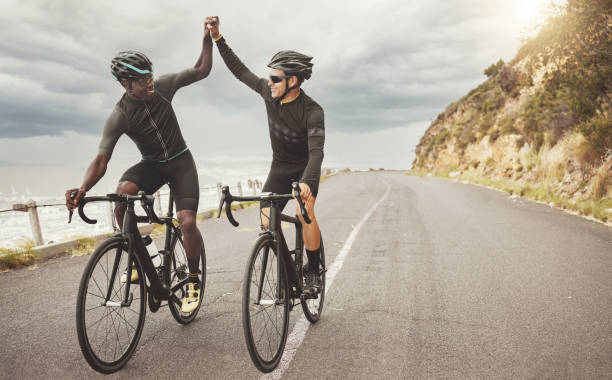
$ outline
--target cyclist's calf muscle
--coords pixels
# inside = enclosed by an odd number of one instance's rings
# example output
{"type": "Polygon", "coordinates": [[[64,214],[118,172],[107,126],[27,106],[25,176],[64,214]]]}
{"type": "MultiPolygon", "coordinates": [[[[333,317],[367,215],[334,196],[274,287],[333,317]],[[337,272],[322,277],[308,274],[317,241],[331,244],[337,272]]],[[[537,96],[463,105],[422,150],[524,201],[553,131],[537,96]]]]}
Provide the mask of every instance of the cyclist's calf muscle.
{"type": "Polygon", "coordinates": [[[302,223],[303,228],[303,232],[304,244],[306,249],[312,251],[318,250],[320,247],[320,230],[315,216],[314,209],[316,198],[311,196],[305,201],[304,205],[308,215],[311,220],[311,224],[306,224],[302,217],[301,213],[299,209],[299,205],[297,205],[296,210],[298,217],[302,223]]]}

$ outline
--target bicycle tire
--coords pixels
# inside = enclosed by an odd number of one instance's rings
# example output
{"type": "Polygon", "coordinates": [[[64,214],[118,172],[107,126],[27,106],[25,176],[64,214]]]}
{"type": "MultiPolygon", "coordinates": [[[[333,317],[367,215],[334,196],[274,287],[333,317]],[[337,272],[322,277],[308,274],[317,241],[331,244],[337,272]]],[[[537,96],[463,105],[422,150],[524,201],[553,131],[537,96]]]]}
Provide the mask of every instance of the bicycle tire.
{"type": "Polygon", "coordinates": [[[268,235],[262,235],[256,242],[247,264],[243,282],[242,309],[243,328],[246,344],[251,358],[255,366],[262,372],[270,372],[278,366],[283,353],[288,333],[289,317],[289,308],[291,300],[285,267],[280,265],[272,237],[268,235]],[[261,302],[257,303],[259,287],[261,290],[261,302]],[[262,339],[267,332],[273,335],[266,338],[262,345],[262,339]],[[263,261],[267,250],[267,261],[263,261]],[[274,324],[276,320],[280,325],[274,324]],[[273,325],[268,327],[268,322],[273,325]]]}
{"type": "Polygon", "coordinates": [[[121,283],[121,276],[127,268],[128,263],[127,240],[121,237],[112,237],[99,245],[94,251],[86,266],[81,279],[77,298],[76,313],[76,324],[79,343],[82,353],[89,364],[94,370],[106,374],[116,372],[124,366],[134,353],[142,333],[146,312],[146,290],[143,270],[138,258],[135,257],[133,268],[137,270],[139,280],[130,284],[132,300],[130,306],[120,306],[123,296],[125,283],[121,283]],[[110,300],[114,305],[105,304],[106,294],[109,288],[115,262],[117,262],[110,300]],[[127,339],[125,346],[118,342],[124,334],[127,339]],[[97,332],[103,324],[106,331],[97,332]],[[113,354],[109,359],[109,354],[112,349],[113,354]],[[120,325],[125,322],[124,328],[120,325]],[[119,347],[120,353],[116,354],[119,347]]]}
{"type": "MultiPolygon", "coordinates": [[[[319,320],[323,310],[325,294],[326,280],[326,274],[324,270],[321,276],[321,289],[318,295],[317,299],[301,298],[301,305],[305,316],[308,321],[313,324],[319,320]]],[[[325,258],[324,247],[322,237],[320,243],[320,259],[322,268],[326,268],[325,263],[325,258]]]]}
{"type": "MultiPolygon", "coordinates": [[[[174,235],[171,245],[170,272],[169,273],[170,277],[168,280],[167,285],[171,288],[184,279],[189,275],[189,271],[186,252],[183,243],[180,230],[174,230],[177,231],[174,235]]],[[[181,309],[181,305],[177,305],[170,300],[168,302],[169,308],[175,320],[181,324],[188,324],[194,320],[198,313],[203,302],[206,280],[206,258],[204,244],[202,243],[199,268],[200,275],[199,276],[201,286],[200,297],[200,302],[195,310],[189,313],[183,313],[181,309]]],[[[174,291],[181,301],[186,294],[186,285],[174,291]]]]}

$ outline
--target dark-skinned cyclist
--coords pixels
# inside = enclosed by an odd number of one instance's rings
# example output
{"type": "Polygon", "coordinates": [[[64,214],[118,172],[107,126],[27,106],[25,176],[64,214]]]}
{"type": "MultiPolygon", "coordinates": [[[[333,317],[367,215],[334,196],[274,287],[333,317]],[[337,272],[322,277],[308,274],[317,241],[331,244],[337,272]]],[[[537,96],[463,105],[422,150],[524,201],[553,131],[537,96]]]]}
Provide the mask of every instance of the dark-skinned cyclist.
{"type": "MultiPolygon", "coordinates": [[[[142,156],[142,160],[127,170],[119,180],[116,193],[135,195],[141,190],[148,194],[152,194],[165,184],[169,184],[175,200],[178,219],[183,236],[189,269],[189,277],[186,295],[183,299],[182,311],[188,313],[196,309],[200,301],[201,290],[198,275],[198,270],[203,240],[196,223],[196,216],[199,200],[199,186],[197,172],[193,158],[183,138],[171,102],[178,89],[207,77],[212,67],[212,42],[209,31],[205,28],[201,54],[194,66],[177,73],[167,74],[154,79],[152,62],[143,54],[136,51],[119,52],[111,61],[111,74],[126,91],[114,108],[105,125],[98,153],[87,170],[81,187],[66,190],[66,204],[69,210],[73,210],[90,189],[104,176],[115,145],[121,135],[126,134],[134,141],[142,156]],[[74,201],[69,195],[74,191],[78,191],[74,201]]],[[[126,206],[118,204],[115,209],[116,220],[121,227],[126,206]]],[[[129,281],[136,281],[138,275],[134,270],[129,281]]],[[[121,281],[127,282],[127,274],[123,274],[121,281]]]]}
{"type": "MultiPolygon", "coordinates": [[[[205,23],[226,65],[235,77],[261,96],[266,106],[273,156],[270,171],[262,191],[284,194],[290,192],[292,181],[299,180],[300,193],[312,223],[306,224],[298,211],[303,227],[303,235],[308,261],[306,270],[305,293],[316,294],[321,287],[320,248],[320,230],[314,212],[322,164],[325,134],[323,109],[301,89],[302,82],[310,78],[312,71],[312,57],[293,51],[281,51],[273,56],[269,64],[269,79],[260,78],[251,72],[230,49],[226,40],[219,32],[219,18],[216,16],[206,17],[205,23]]],[[[262,225],[267,228],[269,221],[269,205],[261,204],[262,225]]]]}

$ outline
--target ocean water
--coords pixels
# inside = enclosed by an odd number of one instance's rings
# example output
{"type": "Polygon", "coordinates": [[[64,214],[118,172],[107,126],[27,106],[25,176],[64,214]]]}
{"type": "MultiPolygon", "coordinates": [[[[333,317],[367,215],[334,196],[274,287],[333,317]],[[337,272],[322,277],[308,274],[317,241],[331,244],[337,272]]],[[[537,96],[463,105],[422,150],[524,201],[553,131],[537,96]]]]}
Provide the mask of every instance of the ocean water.
{"type": "MultiPolygon", "coordinates": [[[[79,187],[86,168],[73,167],[0,167],[0,247],[18,247],[32,240],[32,235],[28,213],[16,211],[2,212],[11,208],[13,204],[26,203],[33,199],[38,205],[49,204],[60,204],[57,206],[37,207],[44,243],[59,242],[74,238],[112,232],[111,211],[109,202],[90,203],[86,207],[86,215],[99,221],[96,225],[89,225],[83,222],[75,211],[72,223],[68,225],[68,212],[63,204],[65,191],[69,188],[79,187]]],[[[259,181],[260,185],[265,181],[269,167],[269,160],[258,158],[233,158],[201,159],[195,158],[198,170],[200,190],[199,211],[218,207],[218,198],[217,183],[230,186],[232,192],[237,193],[237,187],[240,182],[244,194],[262,190],[249,188],[247,183],[259,181]]],[[[103,195],[114,191],[117,182],[121,175],[130,165],[110,167],[101,181],[89,191],[87,195],[103,195]]],[[[168,186],[160,188],[162,209],[166,211],[168,204],[168,186]]],[[[159,211],[158,204],[155,211],[159,211]]]]}

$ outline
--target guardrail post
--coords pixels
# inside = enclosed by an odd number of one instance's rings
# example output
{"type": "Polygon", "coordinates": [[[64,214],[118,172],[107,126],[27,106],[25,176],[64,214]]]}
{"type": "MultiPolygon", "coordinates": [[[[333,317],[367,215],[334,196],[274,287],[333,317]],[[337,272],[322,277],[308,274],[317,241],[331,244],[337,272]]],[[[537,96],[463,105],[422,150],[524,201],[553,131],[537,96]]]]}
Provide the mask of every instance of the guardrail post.
{"type": "Polygon", "coordinates": [[[237,186],[238,190],[238,192],[239,196],[243,196],[243,192],[241,182],[238,182],[237,186]]]}
{"type": "Polygon", "coordinates": [[[222,195],[222,185],[219,181],[217,184],[218,198],[220,202],[222,195]]]}
{"type": "Polygon", "coordinates": [[[43,240],[41,228],[37,210],[36,201],[31,200],[24,204],[14,204],[11,208],[15,211],[19,211],[28,212],[30,221],[30,224],[32,232],[32,236],[37,247],[38,246],[43,245],[43,240]]]}
{"type": "Polygon", "coordinates": [[[37,209],[36,202],[32,200],[27,203],[27,204],[31,227],[32,229],[32,233],[35,242],[37,246],[43,245],[43,238],[39,219],[37,209]]]}

